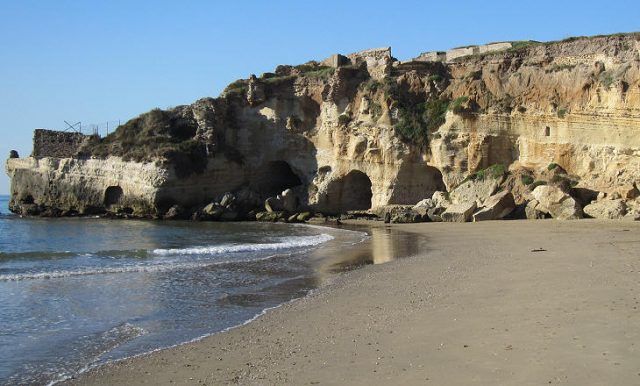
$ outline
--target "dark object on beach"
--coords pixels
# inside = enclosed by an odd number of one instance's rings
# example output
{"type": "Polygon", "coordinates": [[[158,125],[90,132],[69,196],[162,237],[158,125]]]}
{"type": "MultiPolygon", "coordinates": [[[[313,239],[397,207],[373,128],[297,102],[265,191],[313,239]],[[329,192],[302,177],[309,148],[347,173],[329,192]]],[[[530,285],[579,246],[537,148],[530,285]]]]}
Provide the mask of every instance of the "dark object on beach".
{"type": "Polygon", "coordinates": [[[531,252],[544,252],[548,250],[542,248],[538,248],[536,249],[532,249],[531,252]]]}
{"type": "Polygon", "coordinates": [[[391,221],[391,213],[389,212],[388,211],[385,215],[384,219],[384,223],[387,224],[389,224],[391,221]]]}

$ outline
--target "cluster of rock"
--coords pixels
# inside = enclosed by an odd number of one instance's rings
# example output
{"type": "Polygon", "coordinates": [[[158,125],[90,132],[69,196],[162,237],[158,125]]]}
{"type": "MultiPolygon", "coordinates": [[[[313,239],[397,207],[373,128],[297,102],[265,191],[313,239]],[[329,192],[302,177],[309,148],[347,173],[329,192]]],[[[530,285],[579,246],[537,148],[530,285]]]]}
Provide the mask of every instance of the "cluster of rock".
{"type": "Polygon", "coordinates": [[[585,218],[640,220],[640,192],[634,184],[622,187],[612,194],[579,188],[562,167],[553,164],[538,175],[548,180],[533,181],[532,177],[525,178],[530,172],[523,170],[504,172],[498,165],[475,174],[449,192],[438,191],[413,206],[405,205],[391,205],[382,209],[380,215],[389,223],[442,222],[471,222],[505,219],[537,219],[552,218],[566,220],[585,218]]]}
{"type": "Polygon", "coordinates": [[[313,212],[301,206],[298,198],[292,189],[287,189],[274,197],[270,197],[262,202],[257,194],[248,190],[243,190],[235,194],[229,191],[206,205],[195,208],[188,208],[178,205],[171,206],[161,218],[165,220],[223,221],[251,221],[255,220],[269,222],[306,222],[313,216],[313,212]]]}
{"type": "Polygon", "coordinates": [[[478,221],[501,218],[578,218],[586,216],[602,218],[633,218],[637,212],[636,186],[640,172],[640,136],[636,135],[640,117],[640,33],[572,39],[550,43],[521,42],[509,50],[499,45],[459,48],[455,62],[426,60],[399,62],[389,48],[375,49],[295,66],[281,65],[272,72],[232,82],[218,98],[203,98],[191,104],[164,110],[155,109],[134,118],[104,138],[38,130],[34,135],[34,154],[21,158],[13,151],[4,165],[11,181],[9,209],[16,214],[50,216],[109,214],[118,217],[161,218],[193,218],[197,220],[294,219],[309,209],[329,215],[345,214],[349,217],[378,217],[393,222],[434,221],[478,221]],[[281,192],[292,187],[301,204],[293,208],[281,192]],[[260,199],[244,200],[242,190],[253,191],[260,199]],[[506,170],[481,171],[491,164],[502,164],[506,170]],[[565,168],[546,168],[551,161],[565,168]],[[223,198],[228,191],[237,199],[223,198]]]}

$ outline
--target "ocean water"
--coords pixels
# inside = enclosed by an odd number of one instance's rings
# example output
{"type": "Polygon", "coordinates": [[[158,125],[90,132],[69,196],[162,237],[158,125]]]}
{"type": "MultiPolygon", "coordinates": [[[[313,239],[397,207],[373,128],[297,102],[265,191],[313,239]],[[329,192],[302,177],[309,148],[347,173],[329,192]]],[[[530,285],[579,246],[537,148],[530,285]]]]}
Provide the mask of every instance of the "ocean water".
{"type": "Polygon", "coordinates": [[[7,213],[7,197],[0,196],[0,353],[0,384],[48,384],[103,363],[182,343],[241,324],[270,308],[304,295],[320,284],[317,268],[327,256],[335,256],[368,237],[366,233],[303,225],[248,223],[205,223],[111,220],[91,218],[45,219],[24,219],[7,213]]]}

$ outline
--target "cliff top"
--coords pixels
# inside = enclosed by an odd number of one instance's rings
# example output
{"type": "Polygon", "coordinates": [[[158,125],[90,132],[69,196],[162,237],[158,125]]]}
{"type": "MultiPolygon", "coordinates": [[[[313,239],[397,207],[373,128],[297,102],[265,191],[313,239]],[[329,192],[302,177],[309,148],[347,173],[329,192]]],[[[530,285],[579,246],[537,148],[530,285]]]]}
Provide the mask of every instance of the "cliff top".
{"type": "MultiPolygon", "coordinates": [[[[362,123],[356,119],[356,108],[366,111],[356,96],[367,99],[370,123],[394,128],[404,141],[420,145],[426,142],[430,133],[444,122],[444,115],[449,110],[462,114],[493,113],[507,114],[528,113],[564,115],[585,108],[584,102],[574,95],[587,87],[619,87],[627,90],[634,74],[626,75],[622,69],[611,72],[608,67],[615,62],[637,62],[640,57],[640,32],[589,37],[573,37],[554,42],[516,41],[464,47],[451,50],[452,54],[419,57],[407,62],[400,62],[392,56],[390,47],[371,49],[347,55],[337,54],[321,62],[311,61],[297,66],[281,65],[272,72],[235,81],[228,85],[218,98],[204,98],[192,104],[167,110],[154,109],[125,123],[105,138],[93,137],[79,145],[77,157],[94,157],[121,156],[126,160],[171,162],[186,174],[202,170],[211,156],[221,154],[238,162],[243,162],[243,154],[238,151],[233,132],[246,123],[243,117],[245,111],[274,106],[275,102],[289,104],[294,100],[307,111],[274,119],[289,132],[311,135],[315,129],[321,105],[328,102],[348,108],[337,119],[336,126],[356,130],[362,123]],[[531,88],[518,84],[506,85],[516,73],[536,80],[537,94],[531,95],[531,88]],[[601,63],[600,67],[593,69],[593,62],[601,63]]],[[[39,152],[36,156],[53,156],[39,152]]]]}

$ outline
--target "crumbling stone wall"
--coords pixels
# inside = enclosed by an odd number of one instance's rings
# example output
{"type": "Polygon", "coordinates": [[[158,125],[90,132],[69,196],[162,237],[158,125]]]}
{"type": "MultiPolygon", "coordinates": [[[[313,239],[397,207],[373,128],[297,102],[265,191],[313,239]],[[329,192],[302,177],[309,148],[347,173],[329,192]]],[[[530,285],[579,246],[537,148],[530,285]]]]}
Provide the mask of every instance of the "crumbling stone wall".
{"type": "Polygon", "coordinates": [[[80,133],[72,132],[65,132],[43,129],[37,129],[34,131],[33,146],[33,151],[32,156],[36,158],[50,157],[59,158],[66,158],[76,156],[80,147],[88,136],[80,133]]]}

